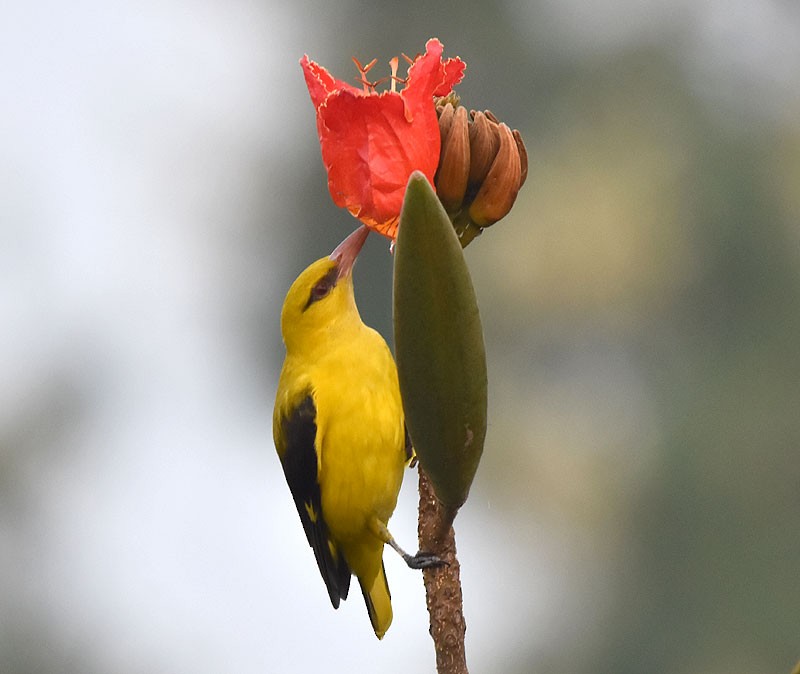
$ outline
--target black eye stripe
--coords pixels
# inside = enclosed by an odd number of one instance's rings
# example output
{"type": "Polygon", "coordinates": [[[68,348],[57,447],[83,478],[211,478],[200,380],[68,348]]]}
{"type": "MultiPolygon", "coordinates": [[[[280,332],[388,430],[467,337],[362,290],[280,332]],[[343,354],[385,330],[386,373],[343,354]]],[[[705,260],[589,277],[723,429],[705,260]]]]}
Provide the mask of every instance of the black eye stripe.
{"type": "Polygon", "coordinates": [[[307,302],[302,311],[304,311],[315,302],[320,300],[327,296],[336,285],[338,278],[338,267],[334,266],[312,286],[307,302]]]}

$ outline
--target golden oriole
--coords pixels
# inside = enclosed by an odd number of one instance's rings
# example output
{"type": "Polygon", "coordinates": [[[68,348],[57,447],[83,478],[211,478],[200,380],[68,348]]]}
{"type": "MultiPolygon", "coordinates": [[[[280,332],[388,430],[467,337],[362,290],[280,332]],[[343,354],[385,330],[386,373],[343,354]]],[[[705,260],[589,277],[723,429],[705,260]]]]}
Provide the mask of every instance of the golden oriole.
{"type": "Polygon", "coordinates": [[[412,557],[401,550],[388,531],[387,523],[395,508],[404,468],[413,454],[407,437],[395,363],[383,337],[361,321],[353,293],[352,268],[370,230],[363,226],[344,240],[330,255],[311,264],[290,286],[281,314],[281,330],[287,353],[278,384],[273,419],[274,441],[292,496],[334,609],[347,597],[351,573],[358,578],[376,637],[382,638],[392,621],[392,609],[382,556],[384,543],[390,544],[413,569],[441,564],[438,558],[424,552],[412,557]]]}

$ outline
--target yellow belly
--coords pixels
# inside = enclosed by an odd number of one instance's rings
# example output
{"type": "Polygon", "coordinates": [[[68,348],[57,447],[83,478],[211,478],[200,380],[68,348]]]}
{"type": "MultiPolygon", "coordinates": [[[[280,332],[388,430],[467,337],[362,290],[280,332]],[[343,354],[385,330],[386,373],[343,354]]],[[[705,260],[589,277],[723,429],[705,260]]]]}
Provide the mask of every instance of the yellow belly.
{"type": "Polygon", "coordinates": [[[383,543],[374,533],[374,518],[386,525],[394,510],[402,480],[405,463],[405,438],[403,417],[394,363],[385,347],[372,358],[365,360],[363,352],[350,362],[337,362],[334,368],[328,362],[316,380],[315,397],[318,424],[316,441],[322,510],[332,538],[343,551],[354,574],[373,576],[380,567],[383,543]],[[342,385],[343,377],[348,384],[342,385]]]}

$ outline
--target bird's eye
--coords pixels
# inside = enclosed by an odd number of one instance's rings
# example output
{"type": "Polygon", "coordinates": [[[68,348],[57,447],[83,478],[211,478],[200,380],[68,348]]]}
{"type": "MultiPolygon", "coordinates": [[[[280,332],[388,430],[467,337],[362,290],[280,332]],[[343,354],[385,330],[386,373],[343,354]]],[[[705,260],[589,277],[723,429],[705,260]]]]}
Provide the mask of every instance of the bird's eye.
{"type": "Polygon", "coordinates": [[[323,279],[314,285],[311,291],[311,297],[312,301],[316,301],[321,299],[329,293],[333,286],[327,282],[327,279],[323,279]]]}
{"type": "Polygon", "coordinates": [[[338,269],[335,267],[313,285],[305,308],[327,296],[335,286],[337,281],[338,269]]]}

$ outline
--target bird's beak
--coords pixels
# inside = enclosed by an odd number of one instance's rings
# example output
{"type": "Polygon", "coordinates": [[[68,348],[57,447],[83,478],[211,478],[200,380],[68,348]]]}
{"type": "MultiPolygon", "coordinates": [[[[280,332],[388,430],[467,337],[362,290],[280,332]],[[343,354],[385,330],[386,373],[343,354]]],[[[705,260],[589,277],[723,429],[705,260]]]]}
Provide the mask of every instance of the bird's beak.
{"type": "Polygon", "coordinates": [[[331,254],[330,259],[338,262],[338,278],[342,278],[350,274],[355,263],[357,257],[365,242],[370,230],[366,226],[362,225],[339,244],[331,254]]]}

